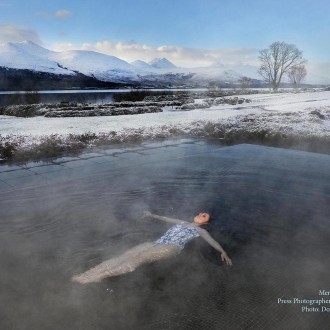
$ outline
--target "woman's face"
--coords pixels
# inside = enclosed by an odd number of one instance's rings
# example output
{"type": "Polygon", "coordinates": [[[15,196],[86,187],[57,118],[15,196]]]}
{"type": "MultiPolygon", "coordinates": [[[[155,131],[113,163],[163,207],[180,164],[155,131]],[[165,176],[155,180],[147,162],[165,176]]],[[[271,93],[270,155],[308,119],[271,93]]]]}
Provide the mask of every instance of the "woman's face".
{"type": "Polygon", "coordinates": [[[195,223],[200,224],[204,224],[208,222],[210,218],[210,215],[207,213],[199,213],[199,214],[195,216],[194,221],[195,223]]]}

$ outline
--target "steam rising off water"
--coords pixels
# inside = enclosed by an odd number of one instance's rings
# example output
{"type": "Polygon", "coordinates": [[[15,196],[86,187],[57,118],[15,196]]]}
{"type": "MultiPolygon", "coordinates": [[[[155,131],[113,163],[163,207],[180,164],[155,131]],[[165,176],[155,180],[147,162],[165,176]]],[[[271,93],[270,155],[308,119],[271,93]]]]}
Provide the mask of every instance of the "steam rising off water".
{"type": "Polygon", "coordinates": [[[323,329],[328,322],[329,313],[302,313],[299,305],[277,305],[277,298],[316,298],[320,289],[330,290],[328,261],[330,194],[330,157],[325,155],[248,145],[228,147],[193,140],[185,143],[178,141],[169,146],[153,144],[146,145],[143,151],[125,153],[105,159],[102,163],[91,160],[63,163],[64,170],[44,173],[48,184],[22,189],[15,189],[1,192],[0,273],[1,294],[0,303],[0,329],[169,329],[185,328],[194,329],[323,329]],[[215,251],[200,239],[190,242],[179,257],[143,267],[130,274],[84,287],[70,282],[70,277],[123,252],[134,245],[155,240],[169,227],[165,223],[138,220],[144,210],[189,221],[198,212],[211,212],[213,220],[209,227],[210,234],[221,243],[232,259],[234,266],[230,268],[223,266],[215,251]]]}

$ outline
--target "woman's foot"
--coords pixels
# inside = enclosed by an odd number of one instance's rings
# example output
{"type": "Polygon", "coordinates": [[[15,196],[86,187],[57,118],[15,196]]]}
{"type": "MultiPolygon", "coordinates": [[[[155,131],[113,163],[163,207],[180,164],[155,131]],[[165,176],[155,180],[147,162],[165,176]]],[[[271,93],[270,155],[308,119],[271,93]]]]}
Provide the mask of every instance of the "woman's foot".
{"type": "Polygon", "coordinates": [[[96,277],[93,278],[85,276],[84,274],[79,274],[81,275],[76,275],[71,278],[71,281],[74,282],[81,284],[96,283],[100,282],[103,278],[103,277],[96,278],[96,277]]]}

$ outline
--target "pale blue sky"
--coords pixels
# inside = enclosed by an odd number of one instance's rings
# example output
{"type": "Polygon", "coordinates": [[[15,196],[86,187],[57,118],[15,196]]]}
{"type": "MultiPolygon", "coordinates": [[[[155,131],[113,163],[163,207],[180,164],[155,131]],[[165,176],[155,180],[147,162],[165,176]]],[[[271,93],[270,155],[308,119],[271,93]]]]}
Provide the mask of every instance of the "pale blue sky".
{"type": "MultiPolygon", "coordinates": [[[[127,54],[130,50],[129,44],[136,44],[134,55],[147,58],[147,48],[138,52],[137,48],[145,45],[153,50],[153,55],[160,51],[156,47],[165,46],[175,46],[185,49],[225,49],[230,48],[249,49],[251,54],[255,51],[266,47],[274,41],[283,41],[296,44],[304,53],[306,58],[313,61],[329,61],[330,47],[330,0],[322,0],[210,0],[95,0],[91,1],[77,0],[56,0],[52,1],[42,0],[0,0],[0,41],[7,41],[11,38],[16,40],[31,35],[31,39],[41,42],[44,46],[59,50],[73,48],[81,48],[86,42],[85,49],[92,49],[109,53],[113,51],[114,55],[127,54]],[[123,50],[122,43],[126,45],[123,50]]],[[[176,50],[176,57],[183,56],[180,50],[176,50]]],[[[165,52],[171,52],[168,47],[165,52]]],[[[213,54],[213,59],[218,55],[213,54]]]]}

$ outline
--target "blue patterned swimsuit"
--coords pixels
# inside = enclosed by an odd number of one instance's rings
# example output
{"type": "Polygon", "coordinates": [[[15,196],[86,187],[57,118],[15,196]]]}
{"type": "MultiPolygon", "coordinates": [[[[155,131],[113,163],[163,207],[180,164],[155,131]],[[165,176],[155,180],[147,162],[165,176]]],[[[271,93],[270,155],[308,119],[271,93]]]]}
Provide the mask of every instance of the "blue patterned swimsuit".
{"type": "Polygon", "coordinates": [[[172,244],[177,246],[182,250],[187,242],[196,237],[200,236],[196,227],[192,227],[184,225],[185,222],[180,223],[182,224],[177,224],[170,228],[162,237],[155,241],[156,244],[172,244]]]}

